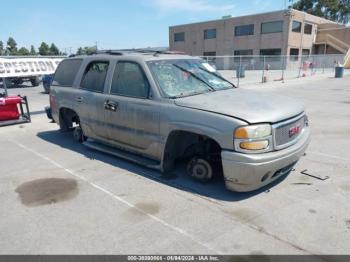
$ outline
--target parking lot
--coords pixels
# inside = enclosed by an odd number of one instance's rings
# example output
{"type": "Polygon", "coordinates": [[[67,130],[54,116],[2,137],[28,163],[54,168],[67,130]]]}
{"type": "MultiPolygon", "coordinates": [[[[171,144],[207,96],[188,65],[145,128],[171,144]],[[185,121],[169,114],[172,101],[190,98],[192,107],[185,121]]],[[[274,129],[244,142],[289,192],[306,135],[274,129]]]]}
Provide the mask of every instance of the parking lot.
{"type": "Polygon", "coordinates": [[[277,93],[297,98],[305,103],[312,130],[312,141],[305,155],[287,177],[283,177],[271,186],[252,193],[234,193],[225,189],[223,181],[216,179],[210,184],[200,184],[191,180],[180,167],[171,178],[162,178],[159,172],[147,169],[109,155],[92,150],[74,142],[71,133],[59,133],[58,126],[47,119],[43,108],[49,103],[47,94],[43,93],[42,86],[35,88],[9,89],[10,94],[28,95],[33,123],[0,128],[0,204],[2,212],[0,218],[0,254],[7,254],[307,254],[347,254],[350,249],[350,90],[350,75],[342,79],[336,79],[326,76],[310,79],[294,80],[284,84],[278,82],[241,86],[267,93],[277,93]],[[54,197],[49,193],[55,191],[54,197]]]}

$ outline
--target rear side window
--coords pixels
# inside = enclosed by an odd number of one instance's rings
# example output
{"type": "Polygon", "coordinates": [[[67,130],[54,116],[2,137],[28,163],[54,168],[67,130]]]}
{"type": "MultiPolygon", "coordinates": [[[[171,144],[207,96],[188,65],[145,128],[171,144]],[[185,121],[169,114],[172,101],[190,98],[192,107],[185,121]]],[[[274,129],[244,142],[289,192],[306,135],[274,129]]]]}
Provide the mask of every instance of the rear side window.
{"type": "Polygon", "coordinates": [[[79,69],[81,65],[82,61],[81,59],[68,59],[70,60],[65,60],[60,63],[55,73],[54,78],[52,84],[54,86],[72,86],[77,73],[78,73],[79,69]]]}
{"type": "Polygon", "coordinates": [[[89,64],[86,68],[81,82],[81,88],[84,89],[95,92],[99,92],[102,93],[104,89],[104,86],[107,73],[109,64],[109,62],[101,61],[94,61],[89,64]]]}
{"type": "Polygon", "coordinates": [[[137,63],[131,62],[118,62],[117,66],[114,73],[113,78],[111,89],[111,94],[140,98],[147,98],[150,88],[149,83],[141,67],[137,63]]]}

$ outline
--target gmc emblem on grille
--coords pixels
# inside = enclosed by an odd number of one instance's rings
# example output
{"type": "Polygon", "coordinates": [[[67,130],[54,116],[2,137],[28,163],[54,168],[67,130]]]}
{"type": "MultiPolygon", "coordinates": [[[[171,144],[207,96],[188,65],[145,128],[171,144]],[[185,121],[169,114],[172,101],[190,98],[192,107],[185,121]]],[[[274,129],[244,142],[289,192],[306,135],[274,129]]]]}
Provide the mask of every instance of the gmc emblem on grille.
{"type": "Polygon", "coordinates": [[[289,129],[289,137],[293,137],[294,136],[300,132],[301,128],[300,126],[296,126],[289,129]]]}

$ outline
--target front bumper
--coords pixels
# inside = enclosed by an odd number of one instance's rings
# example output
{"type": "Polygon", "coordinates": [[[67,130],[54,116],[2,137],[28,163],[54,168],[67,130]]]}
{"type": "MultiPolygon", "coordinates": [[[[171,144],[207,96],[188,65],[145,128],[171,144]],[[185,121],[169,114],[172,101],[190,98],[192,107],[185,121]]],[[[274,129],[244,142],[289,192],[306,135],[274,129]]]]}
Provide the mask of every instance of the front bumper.
{"type": "Polygon", "coordinates": [[[310,129],[309,127],[304,130],[303,135],[297,143],[289,147],[282,150],[259,154],[246,154],[229,151],[222,151],[221,155],[226,187],[230,190],[240,192],[252,191],[260,188],[272,182],[281,176],[288,173],[299,159],[304,153],[310,141],[310,129]]]}

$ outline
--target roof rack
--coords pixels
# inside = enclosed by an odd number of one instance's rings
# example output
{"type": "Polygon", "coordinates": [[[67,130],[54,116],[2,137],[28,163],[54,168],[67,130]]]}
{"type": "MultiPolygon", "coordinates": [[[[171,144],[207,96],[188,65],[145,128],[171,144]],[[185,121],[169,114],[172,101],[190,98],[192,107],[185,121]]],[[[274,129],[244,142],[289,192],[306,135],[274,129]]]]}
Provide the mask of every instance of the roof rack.
{"type": "Polygon", "coordinates": [[[94,54],[92,55],[97,54],[102,54],[117,55],[121,55],[125,54],[125,52],[121,50],[99,50],[97,51],[91,54],[94,54]]]}
{"type": "Polygon", "coordinates": [[[185,55],[186,53],[178,51],[157,50],[148,49],[122,49],[118,50],[99,50],[93,53],[93,55],[96,54],[102,54],[117,55],[121,56],[122,55],[130,54],[134,53],[147,54],[156,56],[160,54],[177,55],[185,55]]]}

